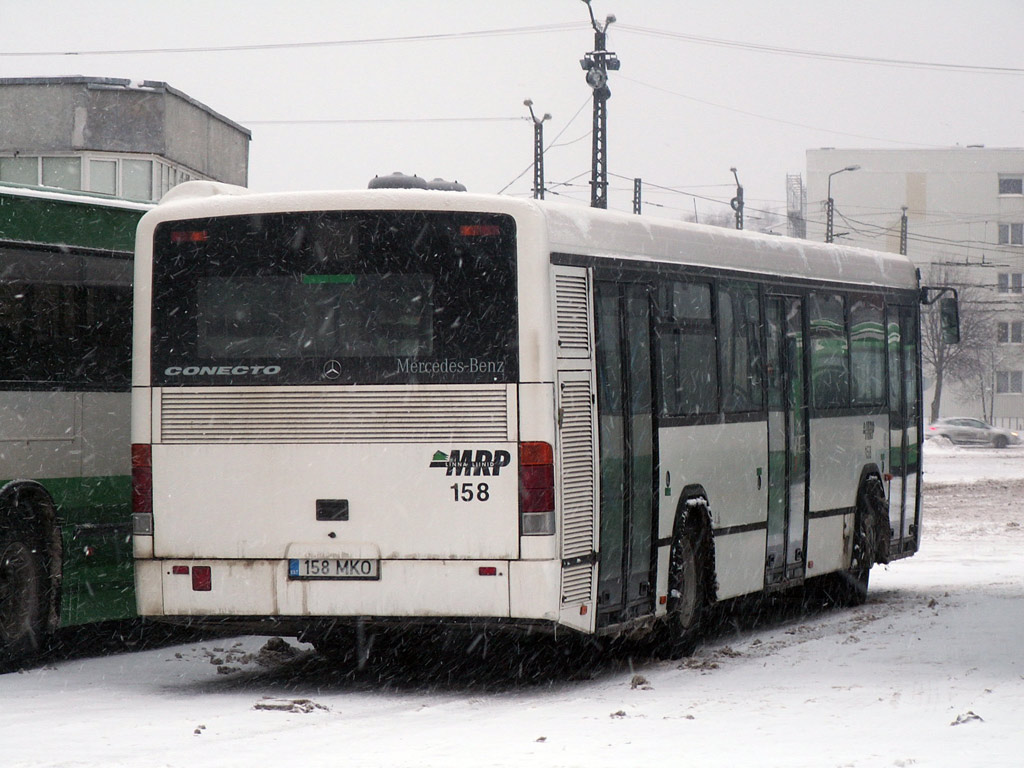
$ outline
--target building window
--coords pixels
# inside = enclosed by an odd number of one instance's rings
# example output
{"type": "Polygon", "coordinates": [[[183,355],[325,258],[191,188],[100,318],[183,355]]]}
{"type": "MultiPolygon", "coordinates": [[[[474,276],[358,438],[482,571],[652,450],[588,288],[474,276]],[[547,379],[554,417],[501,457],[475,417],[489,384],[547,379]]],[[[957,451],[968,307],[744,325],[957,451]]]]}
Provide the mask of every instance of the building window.
{"type": "Polygon", "coordinates": [[[1009,224],[998,224],[998,245],[1024,245],[1024,223],[1013,223],[1009,224]]]}
{"type": "Polygon", "coordinates": [[[144,200],[153,200],[153,163],[149,160],[133,160],[123,159],[121,163],[122,167],[122,196],[129,199],[144,200]]]}
{"type": "Polygon", "coordinates": [[[1015,344],[1024,343],[1024,322],[1018,321],[1012,322],[1001,322],[997,323],[997,343],[1013,343],[1015,344]]]}
{"type": "Polygon", "coordinates": [[[90,159],[88,163],[88,181],[86,187],[88,191],[111,195],[116,195],[117,169],[117,160],[109,160],[90,159]]]}
{"type": "Polygon", "coordinates": [[[1001,195],[1020,195],[1024,194],[1024,175],[999,175],[998,192],[1001,195]]]}
{"type": "Polygon", "coordinates": [[[137,156],[121,156],[111,153],[86,153],[81,155],[47,156],[0,156],[0,182],[78,190],[136,200],[157,200],[176,185],[193,178],[190,173],[157,158],[141,158],[137,156]]]}
{"type": "Polygon", "coordinates": [[[999,273],[997,276],[997,289],[999,293],[1008,293],[1010,292],[1020,294],[1024,289],[1024,274],[1020,273],[999,273]]]}
{"type": "Polygon", "coordinates": [[[996,371],[996,394],[1019,394],[1024,392],[1024,372],[1018,370],[1014,371],[996,371]]]}
{"type": "Polygon", "coordinates": [[[75,190],[81,190],[82,186],[81,171],[81,157],[42,157],[42,185],[44,186],[75,190]]]}
{"type": "Polygon", "coordinates": [[[0,181],[31,185],[39,185],[39,158],[34,157],[6,157],[0,158],[0,181]]]}

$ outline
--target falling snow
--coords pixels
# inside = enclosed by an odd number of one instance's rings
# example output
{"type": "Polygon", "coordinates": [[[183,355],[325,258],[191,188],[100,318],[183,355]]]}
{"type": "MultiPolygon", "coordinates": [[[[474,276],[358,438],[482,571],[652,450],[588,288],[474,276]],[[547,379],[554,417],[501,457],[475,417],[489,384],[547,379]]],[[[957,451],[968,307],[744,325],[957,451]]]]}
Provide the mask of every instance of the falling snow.
{"type": "Polygon", "coordinates": [[[922,551],[914,558],[874,569],[868,603],[856,609],[813,610],[782,602],[759,613],[723,612],[720,625],[692,657],[675,661],[654,659],[637,649],[566,663],[557,653],[533,654],[525,665],[510,663],[493,650],[488,658],[452,652],[448,658],[413,650],[395,662],[359,673],[339,667],[302,644],[254,637],[218,638],[111,653],[57,651],[30,668],[0,676],[0,738],[3,766],[74,766],[78,768],[125,766],[350,765],[369,766],[606,766],[687,764],[706,766],[911,766],[1017,765],[1024,745],[1024,663],[1019,656],[1024,611],[1024,449],[972,450],[926,446],[926,526],[922,551]]]}

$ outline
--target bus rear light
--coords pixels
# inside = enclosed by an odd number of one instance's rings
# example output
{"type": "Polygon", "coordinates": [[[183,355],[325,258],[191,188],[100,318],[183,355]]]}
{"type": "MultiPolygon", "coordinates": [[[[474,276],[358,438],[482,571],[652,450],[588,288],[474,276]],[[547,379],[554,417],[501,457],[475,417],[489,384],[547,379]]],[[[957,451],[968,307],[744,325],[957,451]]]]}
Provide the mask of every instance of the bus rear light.
{"type": "Polygon", "coordinates": [[[207,232],[203,230],[187,230],[185,231],[172,231],[170,235],[171,242],[175,244],[205,242],[208,238],[207,232]]]}
{"type": "Polygon", "coordinates": [[[521,530],[521,535],[551,535],[555,533],[555,506],[554,483],[553,450],[551,445],[545,442],[522,442],[519,449],[519,495],[521,530]]]}
{"type": "Polygon", "coordinates": [[[476,237],[487,237],[498,236],[500,233],[500,226],[491,224],[476,224],[474,225],[462,225],[460,228],[460,235],[467,238],[476,237]]]}
{"type": "MultiPolygon", "coordinates": [[[[131,449],[132,477],[132,512],[136,515],[152,515],[153,508],[152,499],[153,490],[151,461],[152,449],[150,444],[132,444],[131,449]]],[[[140,526],[136,523],[136,529],[140,526]]]]}
{"type": "Polygon", "coordinates": [[[478,574],[481,576],[497,576],[497,568],[493,566],[482,566],[478,568],[478,574]]]}
{"type": "Polygon", "coordinates": [[[190,571],[188,566],[180,565],[174,565],[171,570],[172,575],[188,575],[190,571]]]}
{"type": "Polygon", "coordinates": [[[191,568],[192,574],[192,587],[193,591],[211,591],[212,587],[212,575],[210,566],[195,566],[191,568]]]}

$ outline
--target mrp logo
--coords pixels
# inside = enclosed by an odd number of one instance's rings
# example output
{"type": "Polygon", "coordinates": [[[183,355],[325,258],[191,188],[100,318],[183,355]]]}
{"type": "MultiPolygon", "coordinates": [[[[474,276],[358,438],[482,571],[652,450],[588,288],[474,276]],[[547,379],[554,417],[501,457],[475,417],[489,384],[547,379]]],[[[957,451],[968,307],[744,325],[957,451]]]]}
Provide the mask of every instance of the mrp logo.
{"type": "Polygon", "coordinates": [[[508,451],[468,450],[452,449],[449,454],[439,451],[435,452],[429,466],[433,468],[445,468],[447,476],[499,476],[501,468],[508,466],[511,462],[511,455],[508,451]]]}

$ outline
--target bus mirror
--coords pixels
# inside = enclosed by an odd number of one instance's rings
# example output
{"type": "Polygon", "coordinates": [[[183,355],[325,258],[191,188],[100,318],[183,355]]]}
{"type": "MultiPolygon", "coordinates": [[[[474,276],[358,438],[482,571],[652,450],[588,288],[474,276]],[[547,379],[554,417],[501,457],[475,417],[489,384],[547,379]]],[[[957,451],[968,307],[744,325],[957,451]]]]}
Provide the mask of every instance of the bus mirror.
{"type": "Polygon", "coordinates": [[[958,302],[956,298],[944,298],[939,301],[940,307],[940,323],[942,339],[945,344],[956,344],[960,342],[960,328],[958,306],[958,302]]]}

